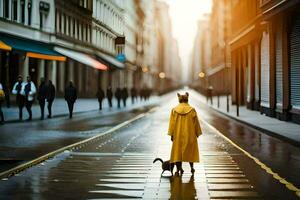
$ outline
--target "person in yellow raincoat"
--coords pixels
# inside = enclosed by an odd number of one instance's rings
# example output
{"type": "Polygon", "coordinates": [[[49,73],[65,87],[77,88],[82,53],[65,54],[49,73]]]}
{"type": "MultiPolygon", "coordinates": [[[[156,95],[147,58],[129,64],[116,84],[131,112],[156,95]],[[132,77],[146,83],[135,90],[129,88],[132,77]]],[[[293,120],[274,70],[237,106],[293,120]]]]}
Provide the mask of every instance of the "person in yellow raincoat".
{"type": "Polygon", "coordinates": [[[171,137],[173,143],[171,152],[170,163],[176,163],[177,173],[182,173],[184,172],[182,168],[182,162],[189,162],[190,164],[192,174],[195,172],[194,167],[194,162],[199,162],[199,153],[197,139],[202,133],[198,118],[195,109],[188,104],[188,99],[189,95],[186,91],[186,94],[182,95],[178,93],[177,94],[179,102],[179,105],[172,109],[170,119],[168,133],[171,137]]]}

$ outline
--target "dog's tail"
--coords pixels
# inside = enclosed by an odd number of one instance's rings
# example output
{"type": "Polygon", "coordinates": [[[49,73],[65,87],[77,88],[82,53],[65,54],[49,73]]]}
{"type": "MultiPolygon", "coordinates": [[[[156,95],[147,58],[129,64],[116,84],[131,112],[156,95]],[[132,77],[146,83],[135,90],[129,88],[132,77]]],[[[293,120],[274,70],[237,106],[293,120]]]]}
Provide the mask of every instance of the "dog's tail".
{"type": "Polygon", "coordinates": [[[160,158],[155,158],[157,159],[154,159],[153,163],[157,162],[155,161],[161,161],[159,162],[163,163],[163,160],[160,158]]]}

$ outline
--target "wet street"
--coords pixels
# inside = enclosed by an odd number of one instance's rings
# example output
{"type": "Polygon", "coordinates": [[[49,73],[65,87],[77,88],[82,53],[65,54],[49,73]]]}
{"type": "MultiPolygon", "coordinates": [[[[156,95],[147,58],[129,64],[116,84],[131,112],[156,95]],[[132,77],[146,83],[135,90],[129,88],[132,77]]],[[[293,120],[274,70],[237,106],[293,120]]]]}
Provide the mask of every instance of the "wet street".
{"type": "MultiPolygon", "coordinates": [[[[203,131],[203,135],[199,137],[200,163],[195,164],[196,173],[192,175],[187,164],[183,166],[185,171],[183,176],[172,176],[167,171],[161,176],[161,164],[157,162],[153,164],[154,158],[159,157],[166,161],[170,156],[171,141],[167,134],[168,122],[171,108],[177,104],[176,93],[163,96],[160,105],[151,110],[143,108],[135,111],[120,113],[97,119],[96,114],[83,114],[76,120],[67,122],[57,120],[55,128],[50,123],[41,127],[37,126],[35,132],[47,134],[52,131],[70,132],[73,137],[66,137],[65,145],[103,132],[120,123],[146,112],[145,116],[117,130],[101,136],[90,142],[82,144],[72,151],[66,151],[58,155],[7,179],[5,178],[0,181],[0,199],[273,199],[298,199],[295,190],[299,194],[300,180],[300,150],[296,147],[241,124],[214,111],[199,100],[200,95],[191,90],[190,104],[197,110],[203,131]],[[82,136],[82,131],[93,130],[91,135],[82,136]]],[[[54,140],[47,139],[35,150],[41,155],[56,148],[54,140]]]]}
{"type": "Polygon", "coordinates": [[[92,111],[77,113],[75,115],[71,120],[66,116],[44,120],[36,120],[29,122],[10,123],[0,127],[0,172],[28,161],[50,152],[57,149],[93,136],[99,133],[107,130],[116,125],[150,109],[158,103],[154,96],[151,101],[130,105],[125,108],[120,109],[114,108],[111,110],[107,109],[102,111],[97,110],[97,107],[92,111]]]}

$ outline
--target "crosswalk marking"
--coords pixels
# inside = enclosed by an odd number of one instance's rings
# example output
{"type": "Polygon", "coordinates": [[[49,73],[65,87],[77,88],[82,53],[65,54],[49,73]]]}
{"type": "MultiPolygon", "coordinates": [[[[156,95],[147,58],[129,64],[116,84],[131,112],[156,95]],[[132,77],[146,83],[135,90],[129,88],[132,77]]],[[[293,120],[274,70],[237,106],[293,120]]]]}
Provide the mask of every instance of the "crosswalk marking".
{"type": "Polygon", "coordinates": [[[161,176],[161,172],[160,165],[152,164],[154,156],[151,154],[145,157],[136,155],[131,157],[125,153],[115,161],[108,170],[102,173],[98,183],[88,192],[95,195],[99,194],[99,199],[103,194],[106,199],[142,198],[143,199],[160,199],[169,198],[176,193],[176,191],[177,181],[180,185],[185,187],[185,191],[196,196],[193,197],[200,199],[239,198],[256,199],[260,197],[247,178],[229,154],[225,153],[219,153],[202,155],[202,163],[195,165],[196,173],[193,177],[190,172],[185,172],[182,177],[175,178],[165,177],[161,176]]]}

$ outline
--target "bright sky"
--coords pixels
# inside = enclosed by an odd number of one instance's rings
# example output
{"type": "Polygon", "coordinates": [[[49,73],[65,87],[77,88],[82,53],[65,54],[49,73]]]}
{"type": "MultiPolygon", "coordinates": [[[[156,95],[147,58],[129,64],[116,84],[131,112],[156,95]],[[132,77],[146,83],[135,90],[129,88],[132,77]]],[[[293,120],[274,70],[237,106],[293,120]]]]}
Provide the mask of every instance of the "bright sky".
{"type": "Polygon", "coordinates": [[[183,68],[184,80],[187,80],[187,75],[189,60],[193,45],[193,43],[197,30],[197,21],[202,17],[204,13],[210,12],[212,4],[212,0],[164,0],[169,4],[170,8],[170,14],[172,21],[172,26],[174,38],[178,41],[180,57],[181,57],[183,64],[183,68]]]}

